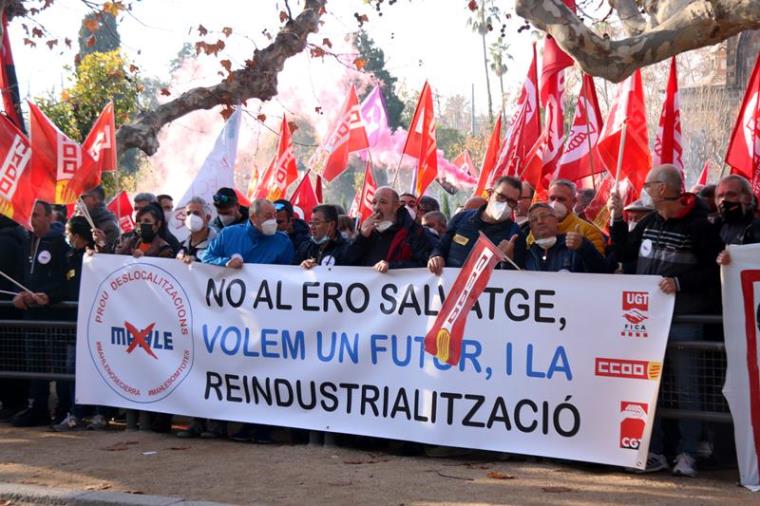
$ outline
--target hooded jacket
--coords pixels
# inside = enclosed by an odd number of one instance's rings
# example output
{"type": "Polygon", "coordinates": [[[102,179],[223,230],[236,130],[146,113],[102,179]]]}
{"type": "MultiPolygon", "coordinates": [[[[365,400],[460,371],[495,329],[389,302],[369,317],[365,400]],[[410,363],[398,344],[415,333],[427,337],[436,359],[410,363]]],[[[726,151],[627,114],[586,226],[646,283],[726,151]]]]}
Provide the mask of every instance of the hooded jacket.
{"type": "Polygon", "coordinates": [[[677,281],[675,314],[697,313],[716,308],[711,295],[720,291],[719,269],[715,260],[723,246],[715,227],[707,221],[708,210],[696,195],[686,193],[681,198],[684,208],[678,216],[666,219],[655,211],[642,219],[632,231],[628,232],[628,226],[623,220],[615,221],[611,228],[613,247],[622,263],[635,262],[635,273],[672,277],[677,281]]]}

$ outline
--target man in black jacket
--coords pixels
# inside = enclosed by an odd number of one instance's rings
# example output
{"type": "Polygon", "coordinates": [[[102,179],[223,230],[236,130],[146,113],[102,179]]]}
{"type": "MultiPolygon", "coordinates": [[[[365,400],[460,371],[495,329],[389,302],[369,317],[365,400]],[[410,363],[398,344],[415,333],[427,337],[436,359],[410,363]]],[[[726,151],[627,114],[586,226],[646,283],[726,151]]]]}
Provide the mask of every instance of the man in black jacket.
{"type": "Polygon", "coordinates": [[[106,208],[105,202],[105,191],[100,185],[81,195],[82,200],[85,204],[95,226],[95,228],[103,232],[105,244],[101,245],[101,251],[108,252],[112,252],[117,244],[120,234],[120,230],[118,220],[115,215],[106,208]]]}
{"type": "Polygon", "coordinates": [[[309,240],[310,229],[308,224],[303,220],[299,218],[295,214],[293,206],[288,200],[280,199],[273,202],[275,208],[278,231],[286,233],[293,244],[295,251],[299,251],[301,245],[309,240]]]}
{"type": "MultiPolygon", "coordinates": [[[[720,237],[725,245],[732,245],[754,244],[760,242],[760,221],[754,217],[752,188],[748,180],[740,175],[730,175],[723,178],[717,186],[715,201],[719,214],[715,224],[719,231],[720,237]]],[[[731,260],[727,250],[723,250],[718,256],[717,260],[720,265],[728,265],[731,260]]]]}
{"type": "Polygon", "coordinates": [[[303,242],[296,254],[295,263],[308,270],[317,265],[331,266],[336,265],[347,265],[347,256],[346,252],[348,244],[338,232],[338,212],[334,205],[319,205],[313,209],[310,227],[310,235],[309,240],[303,242]]]}
{"type": "MultiPolygon", "coordinates": [[[[644,188],[651,198],[655,211],[641,220],[631,232],[623,219],[622,200],[616,192],[612,194],[609,204],[614,219],[611,229],[613,246],[622,262],[635,262],[636,274],[662,275],[659,287],[664,293],[676,295],[674,314],[698,314],[711,310],[711,294],[720,291],[719,271],[715,260],[722,246],[715,227],[707,220],[707,209],[696,195],[681,193],[682,183],[680,170],[672,165],[662,165],[653,168],[646,177],[644,188]]],[[[680,409],[699,410],[701,402],[694,354],[675,351],[669,355],[680,409]]],[[[695,455],[701,431],[700,421],[680,419],[679,423],[680,437],[673,474],[691,476],[696,476],[695,455]]],[[[664,445],[661,420],[655,419],[646,471],[657,471],[669,468],[663,453],[664,445]]],[[[691,341],[703,339],[702,326],[695,324],[673,323],[669,333],[669,341],[691,341]]]]}
{"type": "MultiPolygon", "coordinates": [[[[68,247],[60,230],[51,228],[52,216],[52,208],[48,203],[37,201],[31,219],[33,231],[22,244],[23,258],[23,283],[31,292],[23,291],[14,297],[13,303],[16,308],[25,311],[24,318],[28,320],[60,320],[61,314],[49,308],[51,304],[62,300],[66,294],[66,281],[65,277],[67,268],[66,255],[68,247]]],[[[49,382],[44,380],[32,380],[30,384],[29,407],[15,415],[12,422],[14,426],[25,426],[48,425],[50,418],[47,404],[49,389],[49,382]]],[[[29,335],[25,336],[26,361],[42,361],[48,357],[51,351],[58,343],[43,342],[38,335],[29,335]]],[[[47,364],[35,364],[35,367],[47,367],[47,364]]]]}
{"type": "Polygon", "coordinates": [[[400,201],[399,193],[389,187],[380,187],[375,193],[373,199],[374,214],[362,223],[360,231],[349,248],[350,265],[370,266],[379,272],[385,273],[389,269],[419,267],[424,266],[431,251],[431,243],[422,226],[415,222],[400,201]]]}

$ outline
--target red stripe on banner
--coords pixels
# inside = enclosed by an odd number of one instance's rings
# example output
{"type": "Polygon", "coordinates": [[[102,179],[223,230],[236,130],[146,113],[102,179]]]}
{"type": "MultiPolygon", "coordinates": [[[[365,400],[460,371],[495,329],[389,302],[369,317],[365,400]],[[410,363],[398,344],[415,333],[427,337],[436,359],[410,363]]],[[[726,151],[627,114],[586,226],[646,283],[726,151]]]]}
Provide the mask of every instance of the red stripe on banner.
{"type": "Polygon", "coordinates": [[[746,270],[741,273],[741,280],[744,304],[747,356],[747,364],[749,380],[750,412],[756,457],[760,462],[760,372],[758,366],[757,343],[757,331],[755,323],[755,310],[753,284],[760,281],[760,270],[746,270]]]}

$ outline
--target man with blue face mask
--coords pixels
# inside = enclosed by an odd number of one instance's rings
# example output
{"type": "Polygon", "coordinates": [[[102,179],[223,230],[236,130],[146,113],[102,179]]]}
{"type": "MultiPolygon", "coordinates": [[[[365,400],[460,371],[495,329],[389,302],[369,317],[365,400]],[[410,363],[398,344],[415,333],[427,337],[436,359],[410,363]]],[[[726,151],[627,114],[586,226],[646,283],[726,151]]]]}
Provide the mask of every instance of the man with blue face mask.
{"type": "Polygon", "coordinates": [[[310,232],[309,240],[303,242],[298,249],[295,263],[306,269],[310,269],[318,265],[328,266],[337,265],[347,265],[346,250],[349,243],[337,232],[338,222],[338,212],[334,205],[319,205],[313,209],[311,221],[309,224],[310,232]]]}
{"type": "Polygon", "coordinates": [[[286,234],[277,232],[276,209],[270,201],[262,199],[257,199],[251,205],[250,219],[245,223],[225,227],[209,245],[207,249],[200,255],[200,260],[205,263],[239,269],[246,263],[287,265],[291,264],[295,253],[292,243],[286,234]]]}
{"type": "MultiPolygon", "coordinates": [[[[523,265],[525,250],[525,242],[519,227],[512,219],[514,210],[518,204],[522,189],[522,184],[516,177],[504,176],[497,180],[487,203],[478,209],[470,209],[460,212],[451,219],[446,233],[434,248],[428,262],[428,269],[435,274],[440,275],[444,267],[462,267],[480,232],[484,233],[493,243],[518,265],[523,265]]],[[[511,268],[510,264],[499,265],[502,267],[511,268]]]]}

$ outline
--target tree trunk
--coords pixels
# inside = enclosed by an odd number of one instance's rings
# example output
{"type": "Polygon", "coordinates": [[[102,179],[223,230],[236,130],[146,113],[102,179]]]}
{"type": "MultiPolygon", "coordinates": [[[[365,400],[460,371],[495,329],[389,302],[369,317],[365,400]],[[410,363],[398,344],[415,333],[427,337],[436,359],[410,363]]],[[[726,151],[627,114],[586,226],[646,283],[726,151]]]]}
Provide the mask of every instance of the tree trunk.
{"type": "Polygon", "coordinates": [[[485,0],[482,1],[480,14],[481,20],[481,25],[480,30],[481,34],[484,62],[484,66],[486,81],[488,104],[489,122],[493,125],[493,112],[492,95],[490,86],[490,82],[488,58],[486,40],[487,29],[485,25],[485,0]]]}

